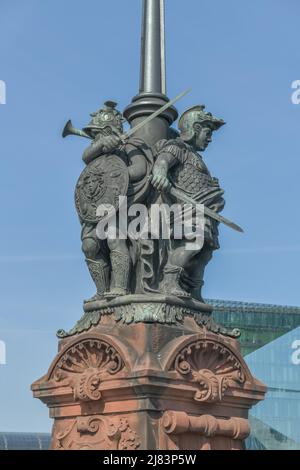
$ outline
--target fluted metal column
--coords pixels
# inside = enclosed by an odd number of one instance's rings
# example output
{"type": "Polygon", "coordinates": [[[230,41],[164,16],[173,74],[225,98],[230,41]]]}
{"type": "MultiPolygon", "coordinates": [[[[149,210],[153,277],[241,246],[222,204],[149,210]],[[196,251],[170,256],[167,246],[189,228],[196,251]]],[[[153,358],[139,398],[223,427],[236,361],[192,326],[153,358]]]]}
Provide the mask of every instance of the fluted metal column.
{"type": "MultiPolygon", "coordinates": [[[[165,37],[164,12],[164,0],[143,0],[141,48],[140,83],[139,94],[133,98],[132,102],[124,111],[124,116],[133,127],[146,117],[154,112],[169,101],[166,95],[165,37]]],[[[152,121],[146,126],[134,134],[142,139],[150,145],[155,144],[158,140],[169,137],[169,126],[179,117],[175,107],[171,107],[152,121]]]]}

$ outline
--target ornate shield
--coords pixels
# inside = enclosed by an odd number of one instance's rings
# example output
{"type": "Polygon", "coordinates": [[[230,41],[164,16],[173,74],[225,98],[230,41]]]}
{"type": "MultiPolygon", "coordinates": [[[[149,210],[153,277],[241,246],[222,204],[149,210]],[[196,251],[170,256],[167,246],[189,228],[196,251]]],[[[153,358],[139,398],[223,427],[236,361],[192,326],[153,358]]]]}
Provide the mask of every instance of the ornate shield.
{"type": "Polygon", "coordinates": [[[126,196],[128,188],[129,178],[128,170],[124,161],[117,155],[112,154],[110,155],[103,155],[94,160],[84,169],[79,178],[76,186],[75,195],[75,203],[78,214],[81,220],[91,223],[96,223],[100,220],[97,214],[97,209],[100,204],[108,204],[117,209],[119,202],[119,196],[126,196]]]}

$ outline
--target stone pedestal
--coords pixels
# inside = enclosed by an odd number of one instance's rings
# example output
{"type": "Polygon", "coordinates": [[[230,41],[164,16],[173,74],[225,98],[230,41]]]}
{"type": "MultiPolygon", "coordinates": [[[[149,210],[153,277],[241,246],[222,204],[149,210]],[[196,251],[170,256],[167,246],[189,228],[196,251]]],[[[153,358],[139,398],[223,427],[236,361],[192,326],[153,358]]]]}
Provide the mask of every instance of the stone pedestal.
{"type": "Polygon", "coordinates": [[[60,331],[59,351],[46,375],[32,385],[33,394],[47,405],[54,422],[52,438],[52,449],[71,450],[77,449],[172,450],[243,449],[243,440],[249,435],[248,412],[249,408],[264,398],[265,386],[252,376],[239,351],[238,341],[232,337],[237,335],[236,331],[229,332],[219,327],[211,319],[211,307],[196,301],[185,301],[175,298],[160,296],[154,301],[145,296],[129,296],[106,303],[96,302],[86,306],[84,316],[69,333],[60,331]]]}

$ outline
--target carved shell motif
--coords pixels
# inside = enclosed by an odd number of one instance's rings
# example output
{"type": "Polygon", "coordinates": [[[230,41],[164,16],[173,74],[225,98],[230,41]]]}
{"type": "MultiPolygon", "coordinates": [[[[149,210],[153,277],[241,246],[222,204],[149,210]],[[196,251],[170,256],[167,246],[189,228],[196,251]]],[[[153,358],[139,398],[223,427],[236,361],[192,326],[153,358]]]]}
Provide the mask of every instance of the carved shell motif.
{"type": "Polygon", "coordinates": [[[198,389],[194,396],[194,400],[201,402],[214,402],[221,401],[227,389],[231,385],[242,385],[245,381],[245,375],[242,369],[242,366],[236,356],[227,348],[223,345],[206,339],[196,341],[188,345],[177,354],[172,368],[178,372],[181,376],[185,376],[198,385],[198,389]]]}
{"type": "Polygon", "coordinates": [[[68,380],[69,384],[73,389],[74,394],[74,398],[82,401],[97,400],[101,399],[101,392],[100,390],[102,381],[105,376],[114,375],[123,369],[124,363],[119,353],[109,344],[101,340],[93,339],[88,339],[80,342],[67,349],[57,363],[50,377],[57,381],[68,380]]]}

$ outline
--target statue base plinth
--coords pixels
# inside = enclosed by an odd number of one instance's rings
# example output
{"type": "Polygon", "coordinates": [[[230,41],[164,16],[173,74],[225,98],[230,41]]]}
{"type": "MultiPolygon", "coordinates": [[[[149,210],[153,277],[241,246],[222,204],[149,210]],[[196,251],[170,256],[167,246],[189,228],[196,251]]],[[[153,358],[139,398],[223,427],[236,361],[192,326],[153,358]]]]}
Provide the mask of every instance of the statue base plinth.
{"type": "MultiPolygon", "coordinates": [[[[155,308],[149,308],[154,301],[128,298],[122,305],[118,299],[110,302],[112,312],[98,316],[98,323],[89,326],[85,317],[85,331],[76,334],[68,333],[59,343],[59,351],[51,365],[47,374],[32,385],[33,394],[49,407],[50,417],[54,419],[51,448],[65,450],[87,449],[102,450],[126,449],[171,450],[242,449],[244,439],[249,435],[248,411],[253,405],[264,398],[265,386],[253,377],[240,354],[237,340],[224,335],[210,331],[204,323],[196,322],[194,311],[185,311],[181,320],[175,318],[173,324],[157,323],[150,319],[149,312],[163,307],[176,309],[170,298],[155,302],[155,308]],[[132,324],[128,326],[123,317],[115,318],[115,308],[132,309],[133,304],[148,315],[149,323],[132,314],[132,324]]],[[[209,313],[209,305],[202,308],[197,301],[197,314],[206,318],[209,313]]],[[[84,315],[93,316],[95,311],[91,310],[84,315]]]]}

